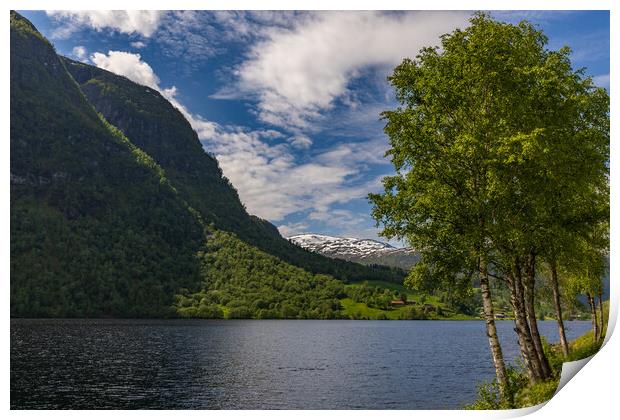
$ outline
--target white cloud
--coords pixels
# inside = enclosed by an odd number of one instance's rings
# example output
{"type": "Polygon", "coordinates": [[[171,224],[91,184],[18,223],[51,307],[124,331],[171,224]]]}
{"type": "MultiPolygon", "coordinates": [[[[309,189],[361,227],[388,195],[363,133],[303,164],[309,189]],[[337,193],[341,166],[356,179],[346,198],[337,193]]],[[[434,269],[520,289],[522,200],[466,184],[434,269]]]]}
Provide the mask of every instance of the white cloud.
{"type": "MultiPolygon", "coordinates": [[[[213,137],[201,138],[206,148],[215,154],[225,174],[237,188],[242,199],[249,211],[264,218],[277,221],[291,214],[304,211],[313,211],[319,213],[329,212],[332,205],[366,197],[369,192],[380,188],[379,178],[368,180],[362,179],[361,174],[363,166],[356,158],[336,160],[329,151],[312,158],[310,162],[300,163],[291,152],[291,146],[284,142],[269,144],[275,136],[266,132],[256,131],[247,132],[231,130],[218,126],[213,137]]],[[[362,149],[367,143],[360,143],[362,149]]],[[[347,148],[340,144],[339,149],[347,148]]]]}
{"type": "Polygon", "coordinates": [[[231,47],[223,43],[252,43],[264,38],[266,33],[270,28],[279,27],[290,27],[293,23],[293,17],[305,15],[307,12],[271,11],[201,11],[182,10],[168,12],[162,19],[160,26],[155,38],[163,54],[172,57],[182,59],[183,64],[190,67],[199,66],[204,60],[227,50],[231,47]]]}
{"type": "MultiPolygon", "coordinates": [[[[341,144],[315,155],[310,162],[300,163],[292,152],[292,147],[285,135],[275,130],[246,130],[240,127],[224,126],[190,113],[176,98],[176,90],[162,92],[167,99],[184,114],[197,133],[206,150],[215,155],[225,175],[232,182],[249,212],[271,221],[279,221],[294,213],[306,211],[314,212],[313,220],[319,220],[317,215],[330,213],[332,205],[366,197],[369,192],[379,191],[381,187],[380,176],[369,180],[360,179],[365,165],[385,162],[381,157],[384,152],[384,139],[341,144]]],[[[343,223],[344,217],[341,213],[338,218],[331,220],[332,224],[343,223]]]]}
{"type": "Polygon", "coordinates": [[[91,57],[92,62],[99,67],[117,74],[124,76],[137,83],[159,90],[159,79],[149,64],[141,60],[141,55],[122,51],[109,51],[107,55],[96,51],[91,57]]]}
{"type": "Polygon", "coordinates": [[[249,211],[261,217],[277,221],[292,213],[314,209],[326,212],[331,204],[347,202],[355,198],[364,197],[368,191],[368,185],[356,183],[355,178],[359,173],[353,163],[346,162],[332,163],[315,160],[305,163],[298,162],[285,140],[271,144],[273,139],[279,137],[279,133],[260,131],[243,131],[237,128],[216,126],[216,131],[212,137],[202,137],[203,143],[207,149],[215,154],[225,174],[235,186],[249,211]]]}
{"type": "Polygon", "coordinates": [[[78,60],[83,61],[87,58],[87,51],[85,47],[83,46],[76,46],[72,49],[72,53],[78,60]]]}
{"type": "Polygon", "coordinates": [[[263,32],[264,39],[254,45],[245,61],[237,68],[238,86],[242,91],[257,97],[259,118],[264,122],[288,128],[305,129],[326,110],[331,109],[337,99],[347,98],[349,82],[358,76],[363,69],[371,67],[384,67],[386,72],[405,57],[414,57],[422,47],[439,44],[439,36],[467,23],[468,13],[460,12],[423,12],[401,13],[365,12],[318,12],[298,21],[294,28],[273,27],[263,32]]]}
{"type": "Polygon", "coordinates": [[[151,36],[158,28],[164,12],[153,10],[112,10],[68,11],[64,11],[46,11],[47,15],[57,21],[60,26],[55,30],[53,36],[59,38],[64,38],[83,27],[90,27],[96,30],[101,31],[105,29],[109,29],[129,34],[136,33],[146,37],[151,36]]]}
{"type": "Polygon", "coordinates": [[[309,148],[313,143],[312,139],[305,135],[300,133],[298,133],[293,136],[289,138],[290,143],[294,146],[298,148],[305,149],[309,148]]]}
{"type": "Polygon", "coordinates": [[[275,130],[246,130],[240,127],[221,125],[190,113],[175,97],[176,91],[169,90],[162,92],[185,116],[196,131],[205,148],[215,155],[225,175],[232,182],[249,212],[272,221],[278,221],[293,213],[308,211],[324,213],[329,212],[332,205],[366,197],[369,191],[377,191],[381,188],[380,177],[369,180],[360,179],[362,170],[367,162],[376,162],[368,157],[368,153],[377,148],[379,143],[375,140],[360,142],[353,145],[340,144],[334,148],[320,153],[307,162],[301,163],[292,152],[292,146],[284,134],[275,130]]]}
{"type": "Polygon", "coordinates": [[[331,164],[335,164],[339,162],[351,162],[357,165],[374,164],[385,164],[390,163],[388,159],[384,157],[385,151],[390,147],[386,138],[382,136],[363,142],[353,142],[341,143],[318,155],[317,160],[331,164]]]}
{"type": "Polygon", "coordinates": [[[130,45],[134,48],[138,49],[145,48],[147,44],[141,41],[135,41],[130,43],[130,45]]]}
{"type": "Polygon", "coordinates": [[[214,11],[213,15],[217,23],[228,30],[226,36],[230,39],[247,39],[261,37],[271,28],[292,28],[298,21],[306,17],[310,14],[305,11],[234,11],[214,11]]]}
{"type": "Polygon", "coordinates": [[[214,55],[217,51],[216,46],[222,36],[212,26],[212,14],[203,12],[183,10],[184,11],[173,11],[164,16],[161,27],[156,36],[156,40],[163,54],[172,57],[182,59],[183,63],[199,62],[214,55]]]}

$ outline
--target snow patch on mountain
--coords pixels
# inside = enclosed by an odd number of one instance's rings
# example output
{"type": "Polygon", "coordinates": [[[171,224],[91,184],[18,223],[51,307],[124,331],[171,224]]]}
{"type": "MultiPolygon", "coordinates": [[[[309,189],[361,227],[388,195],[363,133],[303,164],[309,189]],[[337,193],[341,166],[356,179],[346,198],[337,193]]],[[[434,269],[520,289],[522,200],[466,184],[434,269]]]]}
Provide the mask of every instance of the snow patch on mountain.
{"type": "Polygon", "coordinates": [[[302,235],[297,235],[287,238],[298,245],[315,252],[330,251],[337,251],[341,253],[350,253],[358,255],[362,255],[379,251],[393,250],[397,249],[385,243],[369,239],[345,238],[313,234],[306,234],[302,235]]]}
{"type": "Polygon", "coordinates": [[[325,235],[313,234],[303,234],[289,237],[288,240],[305,249],[333,258],[338,258],[368,264],[379,264],[400,267],[406,269],[410,268],[419,258],[413,249],[409,248],[398,248],[386,243],[370,239],[363,239],[347,237],[337,237],[325,235]]]}

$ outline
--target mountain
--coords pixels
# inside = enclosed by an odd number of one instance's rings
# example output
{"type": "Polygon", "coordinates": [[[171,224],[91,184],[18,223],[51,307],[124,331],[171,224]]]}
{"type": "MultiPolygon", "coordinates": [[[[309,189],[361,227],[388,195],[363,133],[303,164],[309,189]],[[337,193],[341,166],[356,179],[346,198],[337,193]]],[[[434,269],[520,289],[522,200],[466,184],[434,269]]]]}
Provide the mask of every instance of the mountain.
{"type": "Polygon", "coordinates": [[[173,294],[180,288],[196,288],[200,286],[199,264],[195,257],[203,242],[203,228],[155,161],[132,143],[118,130],[101,118],[83,95],[50,44],[38,32],[30,22],[15,13],[11,13],[10,155],[11,279],[11,314],[21,316],[152,316],[164,314],[173,294]]]}
{"type": "Polygon", "coordinates": [[[202,317],[286,317],[313,318],[341,316],[339,300],[346,297],[345,282],[369,279],[402,282],[403,272],[389,267],[367,267],[360,264],[330,259],[310,252],[283,239],[273,225],[246,212],[234,188],[222,174],[216,159],[204,152],[195,133],[180,112],[155,91],[108,72],[57,56],[53,47],[27,19],[11,11],[10,174],[11,316],[44,317],[155,317],[167,316],[202,317]]]}
{"type": "Polygon", "coordinates": [[[293,245],[279,234],[277,228],[267,221],[248,214],[232,184],[225,178],[215,158],[204,151],[195,131],[181,113],[157,91],[135,83],[124,77],[90,65],[62,58],[68,71],[79,85],[83,93],[96,110],[109,122],[120,129],[134,144],[151,156],[162,167],[182,198],[201,214],[206,222],[219,229],[236,234],[240,239],[291,264],[301,267],[314,273],[329,274],[348,281],[375,280],[402,281],[402,273],[382,267],[369,268],[358,264],[331,260],[293,245]]]}
{"type": "Polygon", "coordinates": [[[410,248],[397,248],[385,243],[378,241],[369,239],[345,238],[314,234],[303,234],[289,237],[290,241],[308,250],[328,257],[346,260],[368,265],[375,264],[396,267],[406,270],[410,269],[413,265],[419,261],[419,256],[415,251],[410,248]]]}

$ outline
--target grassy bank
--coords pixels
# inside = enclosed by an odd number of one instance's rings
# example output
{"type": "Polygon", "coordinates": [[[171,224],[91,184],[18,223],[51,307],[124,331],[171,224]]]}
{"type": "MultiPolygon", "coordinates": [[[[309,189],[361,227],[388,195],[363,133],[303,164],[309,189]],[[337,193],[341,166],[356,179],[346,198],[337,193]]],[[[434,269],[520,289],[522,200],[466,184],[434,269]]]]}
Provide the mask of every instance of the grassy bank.
{"type": "Polygon", "coordinates": [[[499,389],[496,381],[482,383],[479,387],[477,400],[472,404],[465,407],[467,409],[510,409],[528,407],[543,403],[552,398],[558,386],[563,363],[583,359],[595,354],[600,348],[606,334],[609,312],[609,300],[603,303],[604,315],[604,324],[601,341],[595,342],[592,330],[569,343],[569,355],[565,358],[559,345],[550,345],[543,339],[545,351],[553,371],[553,379],[534,385],[530,385],[525,369],[520,366],[512,366],[508,368],[508,397],[506,401],[501,401],[499,397],[499,389]]]}
{"type": "Polygon", "coordinates": [[[416,293],[400,284],[378,281],[367,281],[362,283],[350,284],[345,287],[347,297],[340,299],[341,313],[344,318],[354,319],[381,320],[462,320],[479,319],[478,317],[469,315],[456,311],[436,296],[416,293]],[[406,298],[406,304],[393,305],[386,302],[378,301],[372,298],[376,292],[369,295],[363,291],[374,289],[396,293],[390,300],[406,298]]]}

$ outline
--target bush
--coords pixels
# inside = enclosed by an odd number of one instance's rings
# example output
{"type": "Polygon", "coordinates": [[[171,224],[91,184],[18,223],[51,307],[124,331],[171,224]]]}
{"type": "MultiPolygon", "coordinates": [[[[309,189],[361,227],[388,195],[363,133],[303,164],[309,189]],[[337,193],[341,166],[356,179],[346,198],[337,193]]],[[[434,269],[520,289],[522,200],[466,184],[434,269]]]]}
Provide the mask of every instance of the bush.
{"type": "Polygon", "coordinates": [[[251,318],[251,314],[248,308],[247,307],[239,306],[240,307],[235,307],[231,308],[228,314],[228,318],[231,319],[247,319],[251,318]]]}
{"type": "Polygon", "coordinates": [[[466,409],[483,410],[488,410],[509,409],[518,408],[519,394],[527,387],[529,382],[527,376],[522,368],[518,368],[513,366],[508,366],[506,370],[507,380],[506,399],[502,400],[500,396],[499,387],[496,378],[489,382],[484,382],[478,386],[478,398],[473,404],[464,406],[466,409]]]}
{"type": "Polygon", "coordinates": [[[181,318],[193,318],[197,317],[197,311],[196,307],[181,307],[176,310],[178,314],[181,318]]]}
{"type": "Polygon", "coordinates": [[[534,385],[525,388],[519,396],[516,402],[516,407],[525,407],[537,405],[546,402],[552,398],[558,386],[558,379],[551,379],[551,380],[534,385]]]}
{"type": "Polygon", "coordinates": [[[602,344],[602,341],[594,342],[592,330],[577,339],[569,345],[570,351],[568,361],[573,361],[583,359],[588,357],[596,353],[600,348],[602,344]]]}
{"type": "Polygon", "coordinates": [[[260,319],[276,319],[281,318],[280,314],[281,313],[274,309],[260,309],[255,313],[255,318],[260,319]]]}
{"type": "Polygon", "coordinates": [[[200,305],[196,312],[196,316],[200,318],[211,319],[221,319],[225,316],[222,310],[219,306],[211,304],[206,305],[200,305]]]}
{"type": "Polygon", "coordinates": [[[281,318],[291,319],[292,318],[297,318],[297,317],[299,313],[298,309],[286,303],[281,305],[283,306],[280,308],[281,318]]]}
{"type": "Polygon", "coordinates": [[[549,364],[553,372],[555,372],[558,376],[561,372],[562,366],[564,359],[562,352],[559,346],[553,346],[548,342],[544,336],[541,336],[541,340],[543,345],[543,350],[549,362],[549,364]]]}
{"type": "Polygon", "coordinates": [[[399,319],[404,320],[421,320],[426,319],[426,317],[425,313],[419,310],[412,306],[408,307],[400,313],[399,318],[399,319]]]}

